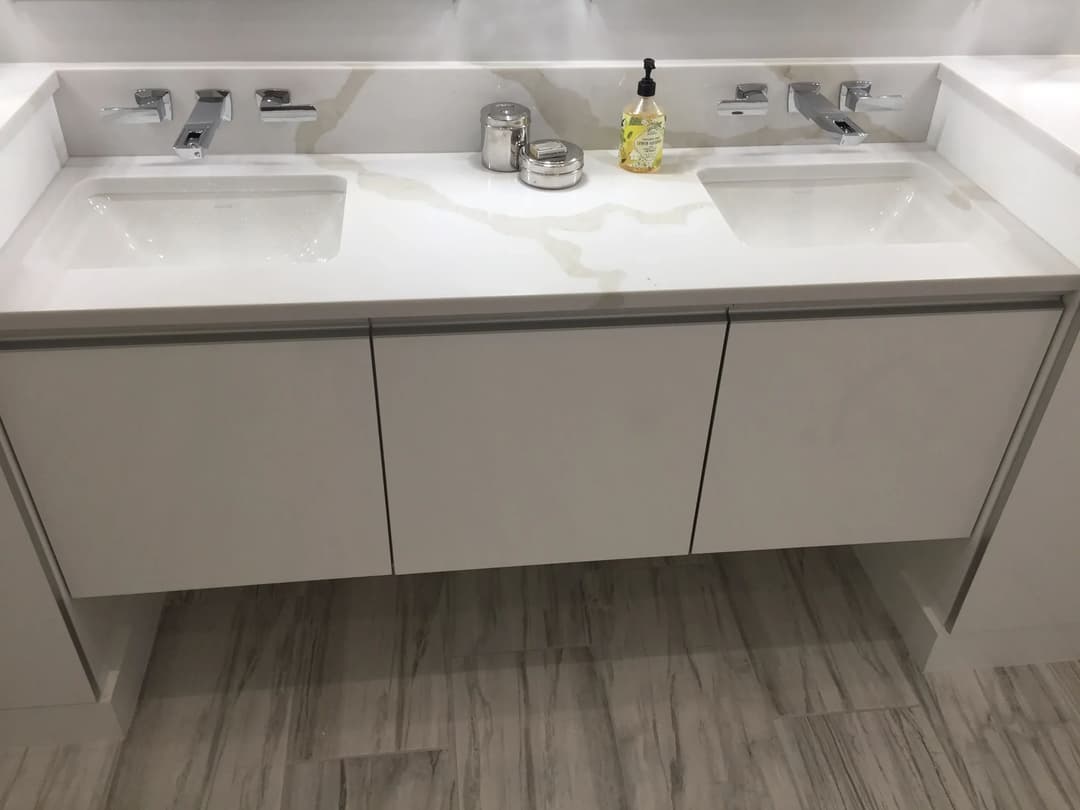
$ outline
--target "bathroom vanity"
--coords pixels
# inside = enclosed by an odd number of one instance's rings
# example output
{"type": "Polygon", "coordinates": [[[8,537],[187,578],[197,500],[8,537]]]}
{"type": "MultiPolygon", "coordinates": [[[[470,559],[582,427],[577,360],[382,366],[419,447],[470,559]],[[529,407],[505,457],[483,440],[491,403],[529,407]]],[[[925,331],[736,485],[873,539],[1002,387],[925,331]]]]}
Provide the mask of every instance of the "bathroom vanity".
{"type": "MultiPolygon", "coordinates": [[[[1058,490],[1044,484],[1072,462],[1041,430],[1067,431],[1080,250],[1017,190],[1023,181],[953,147],[979,125],[955,99],[931,119],[938,64],[878,69],[907,92],[906,138],[844,150],[816,143],[806,121],[783,118],[802,146],[692,144],[666,154],[664,172],[644,179],[619,170],[612,150],[588,151],[585,182],[570,192],[536,192],[509,175],[487,174],[474,153],[318,154],[334,126],[289,122],[292,150],[278,149],[251,109],[220,125],[217,157],[186,163],[109,141],[107,130],[74,126],[106,87],[123,87],[131,69],[45,71],[12,128],[50,136],[15,139],[0,154],[38,187],[14,200],[0,260],[0,450],[9,487],[3,491],[5,612],[32,613],[40,627],[4,618],[0,642],[27,652],[0,680],[0,723],[14,740],[41,728],[42,708],[67,704],[43,739],[121,734],[133,705],[163,592],[246,584],[800,546],[859,544],[864,563],[922,663],[960,658],[950,637],[955,610],[979,612],[981,565],[1012,566],[1013,543],[990,536],[1063,520],[1007,498],[1058,490]],[[249,128],[253,154],[235,154],[229,127],[249,128]]],[[[146,77],[171,89],[179,118],[194,79],[179,68],[146,77]]],[[[235,91],[274,84],[255,68],[227,68],[215,78],[235,91]]],[[[293,83],[337,82],[340,68],[307,69],[293,83]]],[[[713,66],[724,82],[770,67],[713,66]]],[[[1061,632],[1057,651],[1080,648],[1080,635],[1061,632]]],[[[814,65],[794,69],[835,84],[814,65]]],[[[569,133],[588,148],[595,134],[569,133]]]]}

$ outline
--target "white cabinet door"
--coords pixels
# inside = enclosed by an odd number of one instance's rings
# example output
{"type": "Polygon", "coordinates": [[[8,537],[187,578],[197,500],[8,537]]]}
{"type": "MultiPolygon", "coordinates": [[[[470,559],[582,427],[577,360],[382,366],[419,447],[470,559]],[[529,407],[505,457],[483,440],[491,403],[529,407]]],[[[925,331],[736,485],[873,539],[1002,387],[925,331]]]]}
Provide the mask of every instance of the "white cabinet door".
{"type": "Polygon", "coordinates": [[[968,537],[978,515],[1061,312],[1057,308],[733,321],[718,396],[694,547],[697,552],[968,537]]]}
{"type": "Polygon", "coordinates": [[[953,630],[971,632],[1039,626],[1064,626],[1074,631],[1080,620],[1080,433],[1080,346],[1074,346],[1051,398],[966,595],[953,630]]]}
{"type": "Polygon", "coordinates": [[[622,326],[375,337],[388,492],[397,571],[414,572],[687,553],[725,326],[715,323],[622,326]]]}
{"type": "Polygon", "coordinates": [[[96,698],[86,670],[78,654],[67,624],[37,556],[19,511],[4,478],[0,474],[0,709],[24,708],[94,702],[96,698]]]}
{"type": "Polygon", "coordinates": [[[75,597],[390,573],[390,564],[369,338],[349,338],[34,349],[0,352],[0,412],[68,585],[75,597]]]}

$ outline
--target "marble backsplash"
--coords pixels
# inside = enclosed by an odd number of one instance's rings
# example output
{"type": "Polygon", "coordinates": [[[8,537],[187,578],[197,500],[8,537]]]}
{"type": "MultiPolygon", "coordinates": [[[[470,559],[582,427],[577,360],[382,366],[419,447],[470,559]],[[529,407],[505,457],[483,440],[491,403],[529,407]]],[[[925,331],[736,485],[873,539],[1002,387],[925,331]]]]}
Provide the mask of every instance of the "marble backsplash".
{"type": "MultiPolygon", "coordinates": [[[[74,156],[171,154],[171,146],[193,105],[196,88],[228,88],[234,95],[234,120],[220,128],[212,147],[212,154],[438,152],[475,151],[478,147],[480,107],[494,100],[517,101],[533,108],[533,137],[559,136],[589,149],[616,148],[620,110],[633,98],[641,69],[636,62],[540,63],[192,64],[69,65],[58,67],[60,86],[55,98],[69,152],[74,156]],[[161,125],[120,125],[99,120],[99,107],[130,104],[135,88],[162,87],[173,91],[175,120],[161,125]],[[254,93],[264,87],[289,88],[295,103],[316,103],[320,120],[312,123],[264,123],[259,120],[254,93]]],[[[827,97],[836,98],[841,80],[872,80],[875,93],[902,93],[907,101],[904,111],[852,115],[876,142],[920,142],[926,138],[939,87],[937,60],[830,61],[688,61],[659,63],[657,99],[668,114],[668,147],[742,146],[811,143],[823,140],[817,128],[787,110],[787,84],[792,81],[819,80],[827,97]],[[720,117],[715,110],[718,100],[733,97],[736,83],[763,82],[769,85],[770,111],[763,117],[720,117]]]]}

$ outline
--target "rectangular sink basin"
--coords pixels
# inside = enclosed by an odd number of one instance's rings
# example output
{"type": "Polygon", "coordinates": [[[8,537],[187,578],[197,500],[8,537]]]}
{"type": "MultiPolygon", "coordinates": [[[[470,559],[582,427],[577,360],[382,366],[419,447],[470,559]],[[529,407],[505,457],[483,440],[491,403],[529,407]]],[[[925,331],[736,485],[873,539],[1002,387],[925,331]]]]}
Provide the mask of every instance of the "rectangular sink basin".
{"type": "Polygon", "coordinates": [[[63,268],[143,267],[203,264],[304,264],[324,262],[336,256],[340,248],[346,191],[346,181],[338,176],[301,176],[189,178],[100,178],[80,183],[66,197],[27,256],[31,262],[63,268]]]}
{"type": "Polygon", "coordinates": [[[986,226],[987,218],[975,208],[966,194],[928,167],[913,163],[894,163],[806,166],[761,166],[706,170],[700,174],[701,181],[736,236],[748,246],[767,247],[863,246],[876,244],[964,242],[986,226]]]}

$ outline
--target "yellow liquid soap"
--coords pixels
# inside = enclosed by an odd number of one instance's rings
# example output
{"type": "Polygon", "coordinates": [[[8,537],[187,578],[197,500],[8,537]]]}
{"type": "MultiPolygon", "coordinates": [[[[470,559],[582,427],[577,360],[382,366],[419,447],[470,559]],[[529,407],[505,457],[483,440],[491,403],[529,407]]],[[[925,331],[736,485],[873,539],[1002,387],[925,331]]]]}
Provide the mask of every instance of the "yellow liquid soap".
{"type": "Polygon", "coordinates": [[[620,152],[619,161],[621,167],[633,172],[647,173],[658,171],[661,167],[666,120],[665,114],[652,98],[640,97],[637,101],[630,104],[624,109],[622,116],[620,152]]]}
{"type": "Polygon", "coordinates": [[[637,84],[638,98],[624,109],[622,114],[619,153],[619,165],[629,171],[641,173],[657,172],[661,167],[666,120],[665,115],[655,100],[656,83],[651,74],[656,67],[655,59],[647,58],[643,60],[644,76],[637,84]]]}

